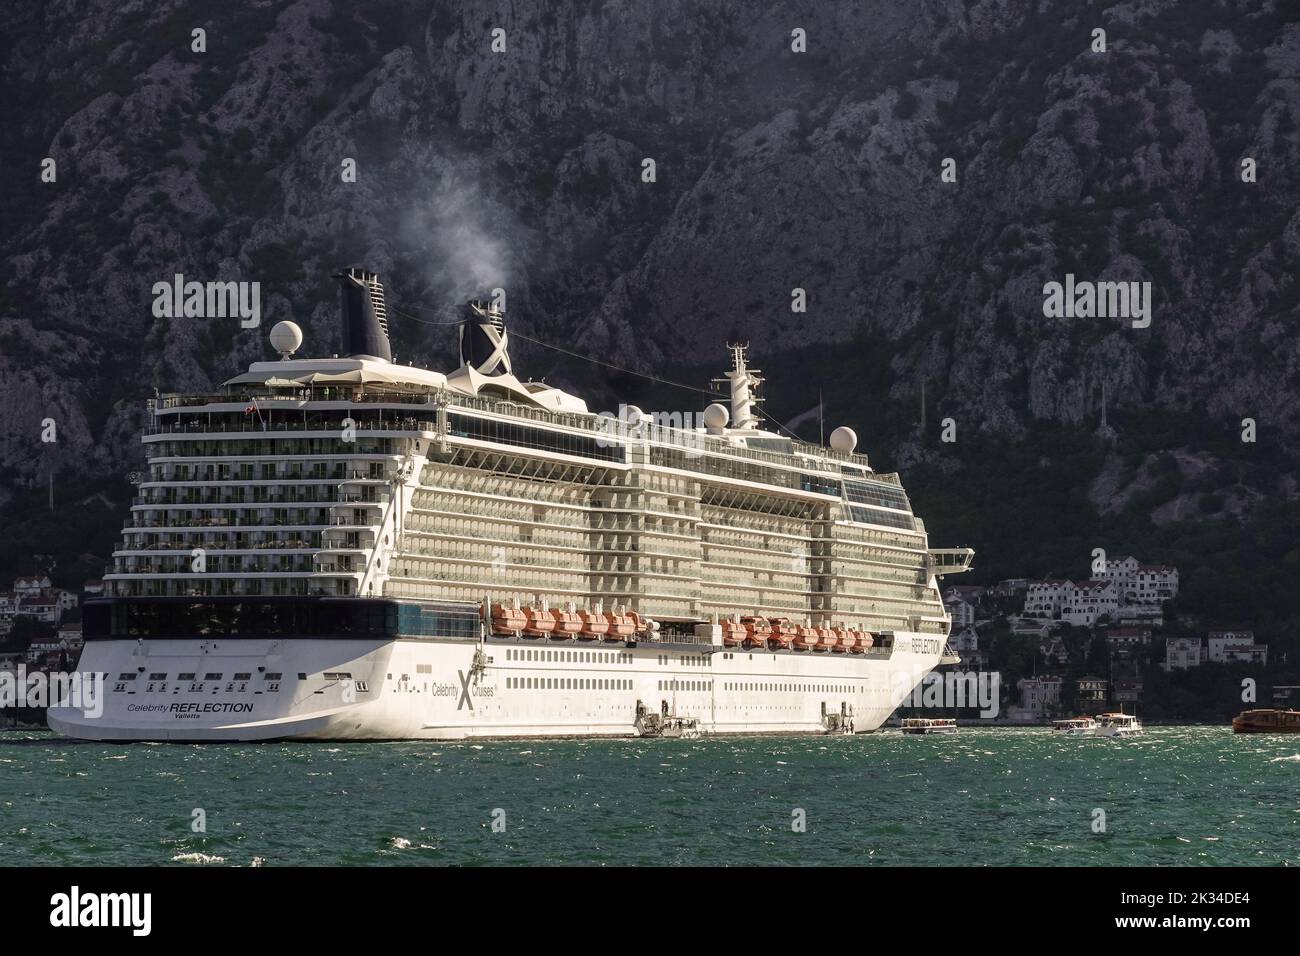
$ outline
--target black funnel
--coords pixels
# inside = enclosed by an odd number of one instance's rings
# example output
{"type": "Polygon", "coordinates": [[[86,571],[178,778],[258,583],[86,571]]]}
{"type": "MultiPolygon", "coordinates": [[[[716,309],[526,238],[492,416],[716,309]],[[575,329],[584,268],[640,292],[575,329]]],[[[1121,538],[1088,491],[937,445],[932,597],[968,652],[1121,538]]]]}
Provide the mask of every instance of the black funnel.
{"type": "Polygon", "coordinates": [[[356,266],[335,276],[341,283],[342,354],[351,357],[369,357],[391,361],[391,354],[382,284],[377,273],[356,266]]]}
{"type": "Polygon", "coordinates": [[[494,306],[477,301],[466,304],[466,314],[461,326],[460,345],[462,366],[470,367],[486,375],[510,374],[512,370],[508,349],[508,336],[505,328],[504,314],[494,306]]]}

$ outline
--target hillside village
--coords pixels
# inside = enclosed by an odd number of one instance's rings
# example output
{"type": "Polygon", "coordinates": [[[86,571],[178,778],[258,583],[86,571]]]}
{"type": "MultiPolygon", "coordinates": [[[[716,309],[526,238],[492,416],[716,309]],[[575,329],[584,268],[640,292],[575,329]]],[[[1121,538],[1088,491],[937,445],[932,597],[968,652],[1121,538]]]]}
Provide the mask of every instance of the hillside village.
{"type": "MultiPolygon", "coordinates": [[[[1144,564],[1135,556],[1121,555],[1094,563],[1095,577],[1080,580],[1012,578],[987,587],[954,585],[944,589],[944,601],[952,620],[951,648],[962,658],[957,670],[1001,671],[1004,700],[1003,717],[1010,722],[1041,723],[1055,718],[1122,708],[1131,714],[1154,708],[1164,719],[1210,719],[1241,704],[1241,677],[1252,677],[1260,686],[1268,683],[1270,662],[1268,646],[1257,642],[1253,630],[1240,626],[1218,628],[1176,610],[1179,587],[1178,568],[1162,564],[1144,564]],[[1210,685],[1215,699],[1198,701],[1210,685]]],[[[1283,705],[1300,699],[1300,687],[1278,683],[1258,700],[1283,705]]]]}
{"type": "Polygon", "coordinates": [[[50,668],[64,669],[75,663],[82,646],[80,606],[86,598],[103,596],[103,581],[97,579],[84,582],[80,592],[54,586],[47,574],[17,576],[10,591],[0,593],[0,670],[13,669],[21,662],[31,670],[50,668]]]}

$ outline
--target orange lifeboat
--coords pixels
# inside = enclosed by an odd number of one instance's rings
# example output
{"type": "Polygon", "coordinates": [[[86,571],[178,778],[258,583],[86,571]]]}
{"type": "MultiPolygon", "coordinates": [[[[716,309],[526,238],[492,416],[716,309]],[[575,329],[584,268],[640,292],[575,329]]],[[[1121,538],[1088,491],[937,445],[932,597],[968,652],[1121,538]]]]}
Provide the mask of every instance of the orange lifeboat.
{"type": "Polygon", "coordinates": [[[769,622],[771,627],[771,632],[768,639],[771,645],[783,648],[788,648],[796,635],[798,629],[786,618],[770,618],[769,622]]]}
{"type": "Polygon", "coordinates": [[[850,639],[851,643],[848,649],[851,653],[863,653],[863,648],[861,641],[863,632],[853,629],[848,629],[847,634],[850,639]]]}
{"type": "Polygon", "coordinates": [[[830,629],[832,634],[835,639],[835,643],[830,648],[833,653],[845,653],[848,649],[854,645],[855,641],[842,626],[835,626],[830,629]]]}
{"type": "Polygon", "coordinates": [[[525,637],[541,637],[549,635],[555,628],[556,622],[548,609],[531,607],[524,610],[527,620],[526,626],[523,633],[525,637]]]}
{"type": "Polygon", "coordinates": [[[722,633],[724,646],[731,647],[739,646],[745,639],[747,635],[747,630],[744,624],[736,620],[728,619],[721,622],[722,633]]]}
{"type": "Polygon", "coordinates": [[[583,625],[581,617],[574,611],[554,609],[549,612],[556,623],[550,637],[557,640],[569,640],[581,632],[583,625]]]}
{"type": "Polygon", "coordinates": [[[608,642],[617,642],[624,641],[636,632],[636,620],[630,615],[605,612],[603,616],[606,620],[608,627],[604,640],[608,642]]]}
{"type": "Polygon", "coordinates": [[[855,650],[860,653],[873,646],[874,639],[870,632],[861,631],[857,640],[857,646],[855,650]]]}
{"type": "Polygon", "coordinates": [[[813,650],[824,652],[829,650],[838,643],[838,638],[829,627],[821,627],[816,629],[819,636],[818,642],[813,650]]]}
{"type": "Polygon", "coordinates": [[[764,648],[772,630],[769,623],[764,617],[748,616],[741,619],[741,623],[745,631],[744,643],[750,647],[764,648]]]}
{"type": "Polygon", "coordinates": [[[508,634],[517,636],[527,627],[527,617],[522,609],[515,607],[507,607],[501,604],[494,604],[491,608],[491,613],[490,617],[493,634],[508,634]]]}
{"type": "Polygon", "coordinates": [[[579,640],[596,640],[609,632],[610,624],[602,613],[582,609],[578,614],[582,623],[582,629],[578,636],[579,640]]]}
{"type": "Polygon", "coordinates": [[[817,629],[802,625],[796,626],[796,635],[793,640],[793,647],[797,650],[808,650],[814,648],[820,640],[820,635],[817,629]]]}

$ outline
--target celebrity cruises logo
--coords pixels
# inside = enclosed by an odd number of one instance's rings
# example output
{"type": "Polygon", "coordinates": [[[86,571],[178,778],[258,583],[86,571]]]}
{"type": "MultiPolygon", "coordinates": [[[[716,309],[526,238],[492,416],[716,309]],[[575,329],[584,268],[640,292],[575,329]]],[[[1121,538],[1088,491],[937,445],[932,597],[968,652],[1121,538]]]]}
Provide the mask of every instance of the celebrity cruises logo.
{"type": "Polygon", "coordinates": [[[50,925],[57,928],[100,927],[129,927],[136,937],[149,936],[151,929],[151,893],[82,893],[75,884],[68,893],[56,893],[51,898],[50,925]]]}

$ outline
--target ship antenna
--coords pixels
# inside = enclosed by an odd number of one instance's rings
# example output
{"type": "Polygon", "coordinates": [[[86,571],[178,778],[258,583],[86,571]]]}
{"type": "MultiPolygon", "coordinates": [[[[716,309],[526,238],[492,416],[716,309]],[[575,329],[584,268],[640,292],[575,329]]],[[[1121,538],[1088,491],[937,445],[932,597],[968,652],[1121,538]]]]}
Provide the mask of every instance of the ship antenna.
{"type": "Polygon", "coordinates": [[[756,405],[763,400],[755,393],[764,380],[758,369],[748,368],[746,358],[748,344],[727,344],[732,353],[733,367],[725,378],[714,379],[714,383],[726,383],[730,385],[731,415],[734,429],[757,429],[759,425],[756,405]]]}

